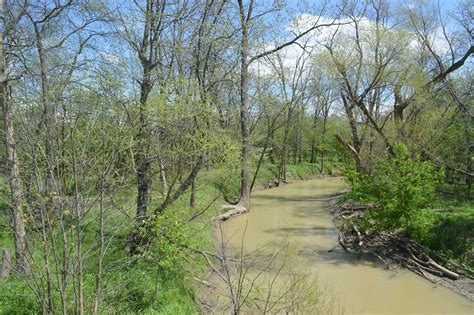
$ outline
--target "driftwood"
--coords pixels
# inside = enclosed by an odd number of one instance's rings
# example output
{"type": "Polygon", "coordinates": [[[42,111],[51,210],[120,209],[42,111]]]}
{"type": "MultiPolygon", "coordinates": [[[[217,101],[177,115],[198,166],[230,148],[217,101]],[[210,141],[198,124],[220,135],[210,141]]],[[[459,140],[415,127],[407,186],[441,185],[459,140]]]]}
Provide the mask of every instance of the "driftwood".
{"type": "Polygon", "coordinates": [[[363,245],[362,236],[359,230],[356,225],[351,222],[351,225],[354,232],[356,233],[358,241],[359,241],[357,245],[360,247],[363,245]]]}
{"type": "Polygon", "coordinates": [[[401,265],[415,272],[421,276],[431,280],[427,273],[440,277],[455,280],[459,279],[461,275],[470,279],[474,279],[474,274],[470,269],[465,266],[460,265],[441,257],[427,248],[408,237],[400,233],[368,232],[361,231],[357,224],[357,219],[364,217],[364,210],[372,208],[372,205],[362,205],[344,204],[335,208],[334,213],[336,220],[341,220],[340,224],[339,243],[346,251],[353,253],[364,253],[369,254],[377,258],[390,268],[390,264],[397,265],[401,265]]]}
{"type": "Polygon", "coordinates": [[[351,248],[349,248],[347,244],[346,244],[344,240],[344,237],[340,232],[338,236],[339,242],[339,243],[344,250],[351,253],[354,253],[351,248]]]}
{"type": "Polygon", "coordinates": [[[221,214],[211,220],[217,219],[221,221],[225,221],[234,216],[236,216],[248,212],[247,208],[239,204],[235,205],[223,205],[221,209],[223,210],[228,209],[230,209],[228,211],[222,214],[221,214]]]}
{"type": "Polygon", "coordinates": [[[334,215],[348,221],[351,219],[359,219],[363,217],[364,217],[364,212],[365,210],[373,208],[373,205],[369,204],[361,205],[345,204],[341,204],[343,205],[338,206],[334,215]]]}
{"type": "MultiPolygon", "coordinates": [[[[397,233],[381,233],[381,232],[366,234],[360,232],[360,230],[354,223],[350,222],[351,228],[339,235],[339,242],[344,249],[350,252],[356,252],[370,254],[378,258],[390,269],[390,265],[397,264],[405,267],[430,280],[426,273],[455,280],[460,279],[460,274],[456,271],[451,270],[446,263],[439,259],[436,262],[429,254],[429,250],[420,244],[405,236],[397,233]]],[[[463,275],[472,279],[472,275],[465,271],[463,275]]]]}
{"type": "Polygon", "coordinates": [[[354,211],[370,209],[374,207],[374,206],[370,204],[354,205],[348,204],[344,204],[340,207],[344,210],[354,211]]]}

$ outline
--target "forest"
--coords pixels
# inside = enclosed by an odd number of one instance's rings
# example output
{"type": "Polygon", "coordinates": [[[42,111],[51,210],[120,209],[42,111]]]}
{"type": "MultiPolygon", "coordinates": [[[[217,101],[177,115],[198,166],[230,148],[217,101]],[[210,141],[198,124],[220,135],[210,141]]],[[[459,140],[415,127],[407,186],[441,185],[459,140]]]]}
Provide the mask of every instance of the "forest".
{"type": "MultiPolygon", "coordinates": [[[[180,314],[211,313],[209,305],[219,304],[216,313],[314,313],[321,298],[297,276],[291,278],[292,295],[272,296],[276,289],[256,289],[258,276],[244,268],[246,255],[218,240],[223,222],[252,213],[254,192],[310,178],[343,177],[347,187],[339,195],[340,244],[348,250],[368,251],[383,261],[390,259],[428,279],[427,274],[474,282],[474,206],[473,202],[474,124],[473,73],[474,9],[473,1],[397,0],[41,0],[0,0],[0,92],[2,144],[0,151],[0,314],[135,314],[180,314]],[[405,244],[397,259],[390,256],[385,237],[405,244]],[[203,295],[214,280],[223,282],[219,293],[203,295]]],[[[263,272],[274,268],[269,263],[263,272]]]]}

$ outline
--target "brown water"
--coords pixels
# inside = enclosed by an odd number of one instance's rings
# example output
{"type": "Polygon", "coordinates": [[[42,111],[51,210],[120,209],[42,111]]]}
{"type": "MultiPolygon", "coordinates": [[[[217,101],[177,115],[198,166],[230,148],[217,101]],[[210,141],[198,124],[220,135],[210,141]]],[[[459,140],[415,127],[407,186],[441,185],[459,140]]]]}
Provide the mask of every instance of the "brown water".
{"type": "Polygon", "coordinates": [[[345,313],[358,314],[474,314],[474,304],[465,298],[443,287],[437,286],[408,271],[390,271],[373,261],[344,252],[338,245],[337,234],[327,209],[327,202],[331,195],[343,189],[345,184],[339,178],[327,178],[304,181],[268,190],[254,193],[251,200],[252,210],[247,214],[231,219],[224,224],[224,230],[227,236],[232,236],[230,244],[239,245],[246,225],[246,230],[243,243],[245,251],[250,251],[268,242],[281,237],[288,237],[289,241],[301,248],[299,258],[312,274],[318,277],[320,283],[336,297],[345,313]],[[336,247],[331,253],[327,251],[336,247]]]}

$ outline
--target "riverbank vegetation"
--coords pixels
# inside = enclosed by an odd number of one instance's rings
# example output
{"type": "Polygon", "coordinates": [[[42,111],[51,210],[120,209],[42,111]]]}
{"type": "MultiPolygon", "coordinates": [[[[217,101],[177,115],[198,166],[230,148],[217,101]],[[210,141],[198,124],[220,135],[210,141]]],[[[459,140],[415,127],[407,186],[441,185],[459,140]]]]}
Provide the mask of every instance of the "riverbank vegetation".
{"type": "Polygon", "coordinates": [[[355,206],[343,206],[342,214],[338,213],[343,220],[341,227],[344,233],[350,232],[347,237],[340,236],[340,244],[349,251],[355,249],[372,254],[389,266],[394,262],[405,266],[426,277],[425,270],[439,276],[458,280],[460,273],[472,280],[473,270],[472,248],[473,244],[472,207],[467,203],[438,195],[445,179],[444,170],[436,170],[431,161],[420,161],[420,157],[411,157],[405,145],[398,142],[394,147],[394,156],[381,164],[371,176],[349,170],[345,174],[353,190],[345,194],[343,200],[357,203],[355,206]],[[438,265],[436,261],[452,268],[455,272],[438,265]],[[436,257],[435,261],[430,256],[436,257]],[[351,233],[355,233],[352,239],[351,233]]]}
{"type": "MultiPolygon", "coordinates": [[[[162,215],[156,218],[151,224],[154,241],[145,249],[141,249],[139,253],[131,256],[126,254],[126,246],[128,234],[134,227],[133,215],[134,209],[128,197],[133,191],[131,187],[117,198],[116,203],[122,203],[123,210],[115,213],[110,210],[106,213],[107,222],[104,231],[107,247],[102,260],[104,271],[102,278],[104,285],[102,292],[102,309],[111,312],[157,312],[167,314],[195,313],[201,305],[196,288],[206,283],[202,278],[208,266],[202,252],[214,252],[214,226],[209,221],[218,213],[226,193],[236,193],[239,180],[238,173],[231,169],[203,171],[196,180],[195,189],[195,205],[190,209],[191,191],[187,192],[162,215]]],[[[11,270],[11,277],[0,279],[0,310],[6,314],[16,313],[20,314],[41,312],[40,306],[29,281],[11,270]]],[[[96,250],[97,235],[100,230],[99,222],[94,222],[98,209],[93,209],[85,217],[86,226],[83,233],[83,248],[88,251],[96,250]]],[[[299,165],[287,164],[289,181],[306,179],[320,174],[318,167],[306,162],[299,165]]],[[[85,291],[90,300],[94,291],[95,275],[98,267],[95,254],[85,260],[85,291]]],[[[264,189],[275,182],[275,169],[273,165],[264,165],[255,185],[255,189],[264,189]]],[[[4,233],[0,239],[1,248],[14,248],[13,239],[9,233],[4,233]]],[[[9,218],[4,214],[0,220],[4,231],[8,231],[9,218]]],[[[74,301],[74,292],[69,290],[67,298],[74,301]]],[[[60,304],[57,290],[54,294],[56,303],[60,304]]],[[[62,276],[55,272],[54,277],[62,276]]],[[[2,207],[8,207],[4,201],[2,207]]],[[[5,195],[2,200],[8,200],[5,195]]]]}
{"type": "MultiPolygon", "coordinates": [[[[1,313],[196,313],[207,302],[199,300],[195,284],[208,283],[202,276],[211,265],[226,269],[215,252],[212,223],[223,212],[222,205],[251,212],[251,191],[317,175],[345,174],[353,190],[345,197],[370,206],[364,221],[365,228],[388,232],[402,231],[440,255],[472,267],[473,216],[472,197],[473,158],[472,37],[473,8],[469,0],[443,7],[435,1],[328,1],[160,0],[119,1],[91,0],[0,0],[2,23],[0,42],[0,102],[2,113],[0,240],[1,249],[0,306],[1,313]]],[[[235,305],[251,303],[249,299],[233,301],[231,293],[226,300],[236,314],[235,305]]]]}

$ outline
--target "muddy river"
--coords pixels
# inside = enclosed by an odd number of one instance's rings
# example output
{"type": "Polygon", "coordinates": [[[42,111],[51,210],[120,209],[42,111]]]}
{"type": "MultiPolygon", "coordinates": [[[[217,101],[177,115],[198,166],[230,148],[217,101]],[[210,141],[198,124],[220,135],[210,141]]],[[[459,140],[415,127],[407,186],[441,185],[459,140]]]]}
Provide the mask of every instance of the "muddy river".
{"type": "Polygon", "coordinates": [[[246,226],[243,242],[244,251],[250,251],[279,237],[284,237],[300,248],[298,259],[305,268],[318,279],[319,283],[336,297],[341,309],[347,314],[474,314],[474,304],[465,298],[443,287],[438,286],[406,270],[391,271],[374,261],[344,252],[338,245],[337,234],[327,208],[328,199],[335,193],[344,189],[344,182],[337,178],[327,178],[304,181],[254,193],[251,200],[252,208],[251,212],[227,221],[224,225],[225,235],[231,235],[231,244],[238,246],[241,242],[243,232],[246,226]],[[331,252],[327,251],[334,248],[331,252]]]}

